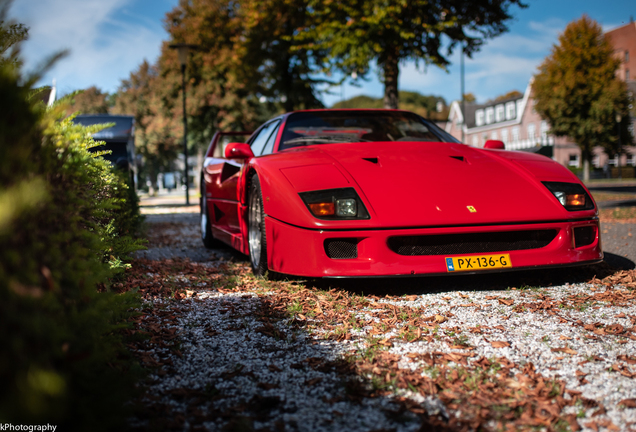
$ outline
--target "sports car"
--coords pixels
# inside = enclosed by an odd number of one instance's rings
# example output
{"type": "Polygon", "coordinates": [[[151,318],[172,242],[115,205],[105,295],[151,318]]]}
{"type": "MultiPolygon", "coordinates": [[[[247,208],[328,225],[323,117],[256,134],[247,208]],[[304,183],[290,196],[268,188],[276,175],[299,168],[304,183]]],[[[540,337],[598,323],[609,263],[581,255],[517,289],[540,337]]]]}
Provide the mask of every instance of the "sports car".
{"type": "Polygon", "coordinates": [[[352,277],[461,274],[592,264],[602,260],[597,206],[586,187],[566,168],[544,156],[526,152],[506,151],[503,141],[487,141],[483,149],[464,145],[431,122],[411,112],[396,110],[310,110],[287,113],[269,120],[241,143],[241,133],[217,133],[210,144],[201,173],[201,234],[207,248],[224,242],[250,257],[254,275],[284,274],[308,277],[352,277]]]}

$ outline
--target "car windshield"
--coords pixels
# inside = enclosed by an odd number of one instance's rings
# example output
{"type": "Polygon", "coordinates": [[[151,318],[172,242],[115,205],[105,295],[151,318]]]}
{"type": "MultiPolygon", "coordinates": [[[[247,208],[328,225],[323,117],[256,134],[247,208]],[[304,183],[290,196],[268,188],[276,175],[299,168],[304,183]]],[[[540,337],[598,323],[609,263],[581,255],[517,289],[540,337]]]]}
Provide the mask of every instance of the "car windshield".
{"type": "Polygon", "coordinates": [[[458,142],[454,138],[430,122],[413,113],[398,111],[361,111],[347,110],[335,111],[322,111],[302,112],[291,114],[287,119],[278,151],[299,146],[334,143],[376,141],[417,141],[440,142],[458,142]]]}

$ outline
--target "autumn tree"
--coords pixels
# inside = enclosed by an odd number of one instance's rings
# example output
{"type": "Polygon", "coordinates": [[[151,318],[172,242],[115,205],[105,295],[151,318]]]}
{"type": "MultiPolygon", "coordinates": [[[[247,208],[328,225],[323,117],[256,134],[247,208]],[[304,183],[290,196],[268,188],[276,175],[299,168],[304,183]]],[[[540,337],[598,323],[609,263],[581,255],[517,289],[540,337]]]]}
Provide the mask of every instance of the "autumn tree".
{"type": "Polygon", "coordinates": [[[454,0],[356,0],[345,2],[338,0],[308,0],[311,22],[300,30],[296,38],[304,43],[305,48],[325,49],[329,51],[327,69],[335,68],[347,75],[356,72],[359,76],[368,73],[372,61],[377,63],[381,80],[384,85],[384,107],[389,108],[398,108],[398,80],[400,63],[412,59],[416,64],[433,65],[445,68],[450,64],[450,56],[459,45],[470,58],[489,39],[506,32],[508,28],[506,24],[512,17],[510,10],[511,5],[526,7],[520,0],[480,0],[474,1],[454,0]]]}
{"type": "Polygon", "coordinates": [[[72,96],[65,114],[69,115],[78,111],[81,114],[108,114],[111,107],[110,95],[101,91],[98,87],[93,86],[81,91],[77,92],[72,96]]]}
{"type": "Polygon", "coordinates": [[[598,23],[585,15],[581,19],[571,22],[560,36],[558,45],[554,45],[550,54],[539,67],[539,72],[535,77],[533,85],[534,98],[536,102],[535,110],[551,124],[551,133],[557,136],[568,136],[578,144],[581,149],[584,163],[584,180],[589,180],[589,164],[593,147],[601,145],[610,155],[616,153],[618,142],[617,114],[621,115],[623,120],[620,125],[622,143],[633,142],[628,130],[628,112],[629,100],[626,85],[615,76],[620,61],[613,56],[613,49],[598,23]]]}
{"type": "Polygon", "coordinates": [[[148,176],[153,184],[156,184],[158,172],[171,170],[171,163],[176,157],[181,148],[181,124],[165,106],[163,100],[164,84],[157,67],[144,61],[137,70],[131,73],[128,79],[122,81],[115,96],[115,103],[111,113],[135,116],[135,143],[137,152],[143,156],[144,163],[140,177],[148,176]]]}
{"type": "Polygon", "coordinates": [[[244,36],[238,43],[242,57],[242,63],[255,74],[254,79],[258,86],[255,90],[270,100],[279,101],[284,111],[291,111],[297,109],[322,108],[323,104],[317,97],[317,86],[330,82],[313,74],[319,69],[326,54],[324,50],[313,48],[311,50],[303,49],[293,37],[297,29],[309,25],[308,0],[244,0],[241,4],[245,25],[244,36]]]}

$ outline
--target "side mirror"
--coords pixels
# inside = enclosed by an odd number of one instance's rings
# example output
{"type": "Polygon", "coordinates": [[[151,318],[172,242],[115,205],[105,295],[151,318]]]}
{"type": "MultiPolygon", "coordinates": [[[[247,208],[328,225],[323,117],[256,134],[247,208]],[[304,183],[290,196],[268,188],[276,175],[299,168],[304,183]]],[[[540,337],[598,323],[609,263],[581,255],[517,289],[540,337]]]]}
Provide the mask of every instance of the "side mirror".
{"type": "Polygon", "coordinates": [[[487,140],[484,145],[484,148],[488,149],[492,149],[505,150],[505,145],[503,141],[497,140],[487,140]]]}
{"type": "Polygon", "coordinates": [[[250,159],[254,157],[254,155],[249,145],[245,143],[229,143],[226,147],[224,156],[228,159],[250,159]]]}

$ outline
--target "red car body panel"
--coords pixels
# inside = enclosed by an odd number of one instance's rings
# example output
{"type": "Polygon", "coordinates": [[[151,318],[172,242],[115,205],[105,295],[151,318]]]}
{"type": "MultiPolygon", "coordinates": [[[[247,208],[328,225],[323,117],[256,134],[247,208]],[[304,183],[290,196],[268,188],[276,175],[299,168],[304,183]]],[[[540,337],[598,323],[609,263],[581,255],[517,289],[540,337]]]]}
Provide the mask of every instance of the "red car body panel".
{"type": "Polygon", "coordinates": [[[546,157],[529,153],[474,148],[458,143],[398,141],[384,142],[352,142],[304,146],[278,151],[286,120],[290,114],[282,116],[273,153],[245,160],[214,157],[215,136],[206,155],[203,171],[206,204],[212,220],[213,236],[249,255],[247,240],[247,201],[248,181],[254,173],[259,177],[263,199],[267,240],[268,266],[270,270],[295,275],[314,277],[414,275],[447,273],[444,255],[405,256],[395,253],[387,244],[389,238],[396,236],[415,236],[553,229],[558,233],[549,244],[538,249],[508,251],[514,269],[598,262],[602,257],[596,205],[591,210],[567,211],[542,182],[581,183],[569,170],[546,157]],[[298,193],[335,188],[354,188],[369,213],[369,219],[351,220],[326,220],[313,217],[298,193]],[[325,240],[336,238],[357,239],[358,257],[347,259],[330,259],[325,252],[325,240]],[[573,228],[591,225],[595,237],[592,243],[578,248],[574,245],[573,228]]]}

